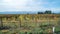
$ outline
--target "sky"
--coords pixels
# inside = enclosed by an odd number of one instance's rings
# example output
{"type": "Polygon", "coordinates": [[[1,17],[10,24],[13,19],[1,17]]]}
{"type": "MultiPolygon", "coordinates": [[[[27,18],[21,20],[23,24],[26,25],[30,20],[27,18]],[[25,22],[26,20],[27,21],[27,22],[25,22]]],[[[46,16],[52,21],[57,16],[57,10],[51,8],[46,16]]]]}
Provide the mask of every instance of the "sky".
{"type": "Polygon", "coordinates": [[[11,11],[42,11],[51,10],[53,12],[60,12],[60,0],[0,0],[0,12],[11,11]]]}

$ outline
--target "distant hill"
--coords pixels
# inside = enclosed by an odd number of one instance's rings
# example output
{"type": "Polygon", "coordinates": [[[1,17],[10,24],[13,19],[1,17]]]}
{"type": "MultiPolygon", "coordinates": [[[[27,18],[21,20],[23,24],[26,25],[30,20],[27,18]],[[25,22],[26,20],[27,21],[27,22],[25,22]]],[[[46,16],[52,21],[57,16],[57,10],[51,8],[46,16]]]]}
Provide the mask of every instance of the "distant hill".
{"type": "MultiPolygon", "coordinates": [[[[12,12],[8,11],[4,11],[6,12],[0,12],[0,14],[38,14],[38,11],[10,11],[12,12]]],[[[60,14],[60,13],[51,13],[54,14],[60,14]]],[[[40,12],[42,12],[41,10],[40,12]]]]}
{"type": "Polygon", "coordinates": [[[38,13],[31,11],[33,12],[29,11],[30,12],[24,11],[14,11],[16,12],[12,11],[10,12],[6,11],[8,12],[0,12],[0,14],[36,14],[38,13]]]}

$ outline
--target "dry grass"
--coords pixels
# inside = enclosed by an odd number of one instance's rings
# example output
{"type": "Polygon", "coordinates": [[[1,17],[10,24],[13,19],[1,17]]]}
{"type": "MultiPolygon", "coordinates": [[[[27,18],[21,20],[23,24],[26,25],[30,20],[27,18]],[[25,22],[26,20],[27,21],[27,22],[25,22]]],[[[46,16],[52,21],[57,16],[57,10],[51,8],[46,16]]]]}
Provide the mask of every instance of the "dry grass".
{"type": "Polygon", "coordinates": [[[51,30],[48,29],[49,30],[45,29],[47,30],[39,29],[40,27],[40,25],[46,25],[50,24],[56,26],[58,25],[58,21],[60,20],[60,15],[55,15],[57,14],[53,15],[55,14],[43,14],[37,15],[39,14],[31,15],[33,14],[29,15],[15,15],[10,17],[9,20],[7,19],[4,20],[3,18],[3,25],[6,26],[10,26],[12,28],[9,30],[4,30],[0,31],[1,32],[6,32],[8,34],[19,34],[21,32],[31,32],[35,31],[40,32],[40,30],[46,32],[47,31],[48,32],[49,31],[50,33],[50,30],[52,31],[52,29],[50,29],[51,30]],[[17,19],[16,17],[17,20],[15,20],[15,16],[17,16],[17,19]],[[18,16],[19,16],[19,17],[18,18],[18,16]],[[20,26],[21,26],[21,27],[20,28],[20,26]]]}

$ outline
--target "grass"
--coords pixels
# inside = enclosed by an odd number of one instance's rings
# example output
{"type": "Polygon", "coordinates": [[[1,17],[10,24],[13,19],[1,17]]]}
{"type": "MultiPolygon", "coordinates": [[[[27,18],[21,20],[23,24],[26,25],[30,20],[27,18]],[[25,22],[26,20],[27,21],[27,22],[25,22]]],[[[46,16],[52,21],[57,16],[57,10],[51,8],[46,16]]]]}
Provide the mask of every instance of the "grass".
{"type": "MultiPolygon", "coordinates": [[[[21,15],[21,27],[20,27],[20,22],[11,22],[12,20],[8,22],[8,19],[6,23],[5,22],[3,23],[4,26],[8,26],[12,28],[7,30],[0,30],[0,34],[25,34],[27,32],[27,34],[30,34],[33,33],[33,34],[36,34],[39,33],[42,34],[42,33],[48,34],[51,31],[52,32],[52,28],[51,27],[50,28],[49,27],[47,27],[48,26],[48,24],[51,24],[51,25],[57,26],[58,24],[57,23],[58,23],[59,18],[56,18],[54,19],[54,18],[52,18],[50,19],[50,17],[47,19],[47,18],[44,18],[44,15],[42,15],[42,17],[39,17],[39,16],[41,16],[41,15],[37,15],[39,18],[38,20],[35,14],[35,17],[32,18],[35,18],[31,20],[32,17],[33,15],[31,16],[29,15],[30,16],[27,20],[24,19],[24,17],[26,17],[26,16],[21,15]],[[40,21],[39,19],[41,19],[40,21]],[[42,28],[40,26],[42,26],[42,28]],[[36,19],[34,20],[34,19],[36,19]],[[47,25],[47,26],[46,26],[47,25]],[[45,26],[46,26],[46,27],[45,26]]],[[[60,30],[60,28],[59,27],[56,28],[56,31],[60,30]]],[[[10,19],[13,19],[14,17],[10,19]]],[[[48,14],[47,16],[49,16],[48,14]]],[[[46,15],[45,15],[46,16],[46,15]]],[[[20,19],[20,18],[19,18],[20,19]]],[[[13,20],[14,21],[14,20],[13,20]]],[[[53,27],[53,26],[52,27],[53,27]]]]}
{"type": "Polygon", "coordinates": [[[56,27],[55,29],[55,33],[56,32],[60,31],[60,27],[56,27]]]}

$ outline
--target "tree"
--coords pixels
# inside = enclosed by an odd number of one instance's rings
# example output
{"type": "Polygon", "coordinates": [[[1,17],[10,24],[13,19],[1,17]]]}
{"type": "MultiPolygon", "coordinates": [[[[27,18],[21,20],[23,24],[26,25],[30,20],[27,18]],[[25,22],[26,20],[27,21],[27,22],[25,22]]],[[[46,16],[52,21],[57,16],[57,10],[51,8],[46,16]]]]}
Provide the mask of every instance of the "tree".
{"type": "Polygon", "coordinates": [[[46,9],[45,14],[51,14],[52,13],[51,10],[47,10],[46,9]]]}
{"type": "Polygon", "coordinates": [[[43,12],[38,12],[38,14],[43,14],[43,12]]]}

